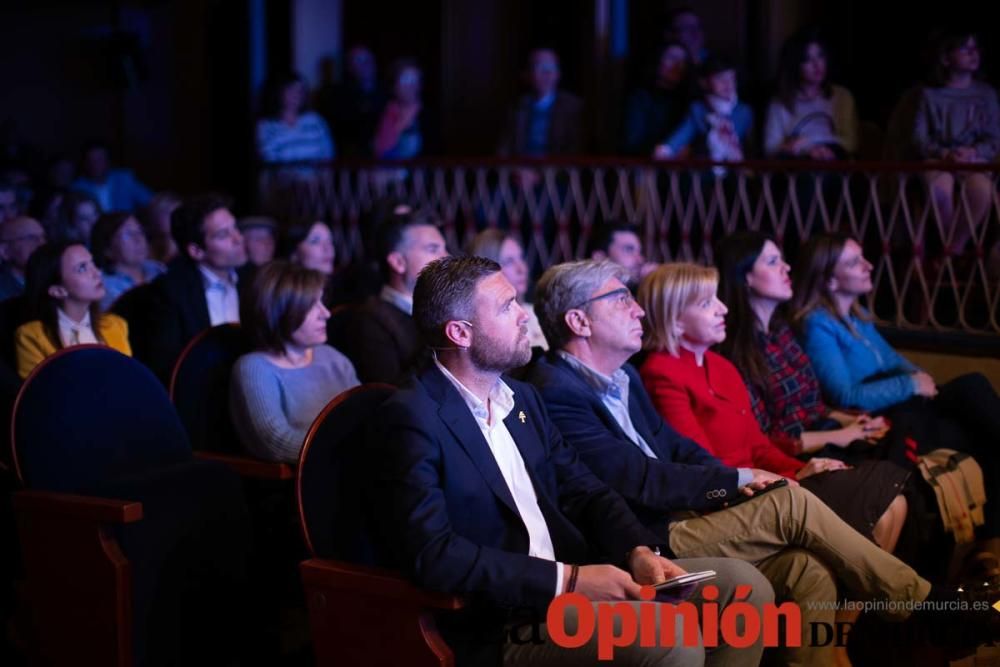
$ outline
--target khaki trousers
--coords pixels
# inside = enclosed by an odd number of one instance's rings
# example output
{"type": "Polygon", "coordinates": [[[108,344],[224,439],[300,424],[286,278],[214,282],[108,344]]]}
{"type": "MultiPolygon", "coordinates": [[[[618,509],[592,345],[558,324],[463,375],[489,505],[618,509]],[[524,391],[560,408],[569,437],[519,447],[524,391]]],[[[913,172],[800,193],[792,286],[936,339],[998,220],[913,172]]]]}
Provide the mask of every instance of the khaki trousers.
{"type": "MultiPolygon", "coordinates": [[[[632,667],[699,667],[704,664],[713,667],[757,667],[762,653],[762,636],[754,646],[738,649],[727,646],[706,649],[702,646],[642,647],[635,645],[615,649],[613,663],[599,661],[596,629],[590,642],[576,649],[562,648],[551,642],[544,625],[540,629],[541,644],[504,644],[503,663],[505,667],[557,666],[562,667],[625,665],[632,667]]],[[[714,600],[719,606],[719,614],[733,600],[737,586],[749,585],[752,589],[749,598],[740,598],[760,611],[764,605],[773,602],[774,598],[771,587],[766,578],[750,564],[739,560],[714,558],[676,559],[677,564],[689,572],[711,569],[717,571],[717,577],[710,582],[718,588],[718,597],[714,600]]],[[[577,629],[577,618],[567,612],[565,626],[566,633],[575,636],[577,629]]],[[[683,635],[682,617],[678,616],[673,635],[679,640],[683,635]]],[[[700,589],[688,600],[697,606],[703,600],[700,589]]],[[[616,634],[621,631],[620,622],[615,622],[616,634]]],[[[657,628],[661,617],[657,612],[657,628]]]]}
{"type": "MultiPolygon", "coordinates": [[[[790,600],[799,604],[802,610],[803,644],[800,649],[790,648],[784,655],[787,664],[820,665],[830,664],[832,651],[829,647],[809,647],[809,622],[820,621],[832,624],[837,593],[834,575],[857,600],[923,601],[927,596],[931,586],[911,568],[851,528],[812,493],[798,486],[789,486],[766,493],[732,508],[672,523],[669,533],[669,545],[678,558],[703,557],[737,558],[757,565],[772,584],[778,602],[790,600]]],[[[900,621],[910,614],[907,610],[895,614],[900,621]]]]}

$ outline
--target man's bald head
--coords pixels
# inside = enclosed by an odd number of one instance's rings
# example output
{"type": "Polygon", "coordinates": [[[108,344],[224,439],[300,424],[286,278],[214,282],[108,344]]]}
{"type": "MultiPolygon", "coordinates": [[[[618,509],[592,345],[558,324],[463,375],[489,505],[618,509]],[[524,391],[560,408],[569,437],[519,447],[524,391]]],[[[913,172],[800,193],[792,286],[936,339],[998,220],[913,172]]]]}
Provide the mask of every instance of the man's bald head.
{"type": "Polygon", "coordinates": [[[28,259],[37,248],[45,243],[46,239],[44,228],[37,220],[26,216],[19,216],[0,222],[0,257],[15,272],[23,275],[28,259]]]}

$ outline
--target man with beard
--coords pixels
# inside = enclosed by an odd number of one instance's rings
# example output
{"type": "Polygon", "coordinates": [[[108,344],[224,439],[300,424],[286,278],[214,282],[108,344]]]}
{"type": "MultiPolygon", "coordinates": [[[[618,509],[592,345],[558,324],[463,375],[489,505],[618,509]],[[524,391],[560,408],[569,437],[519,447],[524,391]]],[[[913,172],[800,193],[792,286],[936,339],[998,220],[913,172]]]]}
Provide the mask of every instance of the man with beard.
{"type": "MultiPolygon", "coordinates": [[[[396,559],[395,565],[428,589],[466,596],[465,610],[439,618],[438,625],[461,664],[481,664],[501,656],[504,664],[593,664],[596,660],[597,640],[576,649],[563,649],[548,639],[544,626],[538,627],[540,642],[506,642],[510,629],[543,617],[550,601],[561,593],[575,591],[594,601],[635,601],[641,584],[652,584],[692,570],[715,569],[720,609],[735,597],[737,584],[752,591],[747,602],[758,607],[774,599],[769,585],[755,569],[732,559],[689,559],[672,562],[653,549],[665,547],[643,527],[622,498],[587,469],[549,421],[535,389],[500,375],[527,362],[530,357],[526,315],[498,264],[481,256],[438,259],[422,270],[415,287],[413,316],[421,333],[436,354],[432,363],[384,405],[379,418],[380,435],[371,441],[371,506],[383,552],[396,559]]],[[[692,665],[705,661],[705,650],[699,645],[642,648],[635,644],[614,652],[619,664],[692,665]]],[[[743,650],[723,645],[707,654],[709,665],[757,665],[763,648],[759,642],[743,650]]],[[[680,638],[684,627],[678,616],[673,635],[680,638]]],[[[574,633],[575,619],[568,617],[566,628],[574,633]]]]}

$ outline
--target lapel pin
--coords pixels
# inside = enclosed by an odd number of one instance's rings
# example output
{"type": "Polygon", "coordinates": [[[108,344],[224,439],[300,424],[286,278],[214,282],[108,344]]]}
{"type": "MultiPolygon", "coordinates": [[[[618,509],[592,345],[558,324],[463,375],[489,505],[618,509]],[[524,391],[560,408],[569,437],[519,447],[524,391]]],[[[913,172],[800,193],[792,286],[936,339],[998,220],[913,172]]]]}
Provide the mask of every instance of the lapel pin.
{"type": "Polygon", "coordinates": [[[526,421],[526,416],[524,412],[523,411],[519,411],[518,418],[523,425],[526,421]]]}

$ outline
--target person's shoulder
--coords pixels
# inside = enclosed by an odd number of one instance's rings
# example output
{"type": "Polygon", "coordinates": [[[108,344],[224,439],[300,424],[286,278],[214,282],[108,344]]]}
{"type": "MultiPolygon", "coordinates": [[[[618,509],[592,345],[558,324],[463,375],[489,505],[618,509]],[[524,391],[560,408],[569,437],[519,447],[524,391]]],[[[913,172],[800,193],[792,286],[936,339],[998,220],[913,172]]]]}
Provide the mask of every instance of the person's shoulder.
{"type": "Polygon", "coordinates": [[[118,330],[123,331],[127,329],[127,323],[125,319],[114,313],[110,312],[106,312],[101,315],[101,327],[107,330],[117,329],[118,330]]]}
{"type": "Polygon", "coordinates": [[[42,322],[39,320],[33,320],[19,325],[15,330],[15,337],[27,339],[36,339],[44,335],[42,322]]]}
{"type": "Polygon", "coordinates": [[[712,350],[705,351],[705,359],[706,363],[711,364],[716,371],[731,377],[736,376],[742,380],[742,376],[736,366],[727,358],[721,354],[712,350]]]}
{"type": "Polygon", "coordinates": [[[327,344],[323,344],[313,347],[314,361],[324,365],[340,367],[351,364],[349,358],[337,349],[327,344]]]}
{"type": "Polygon", "coordinates": [[[640,368],[640,375],[649,372],[657,372],[663,369],[678,368],[682,368],[682,361],[679,356],[674,355],[665,350],[656,350],[648,353],[640,368]]]}

